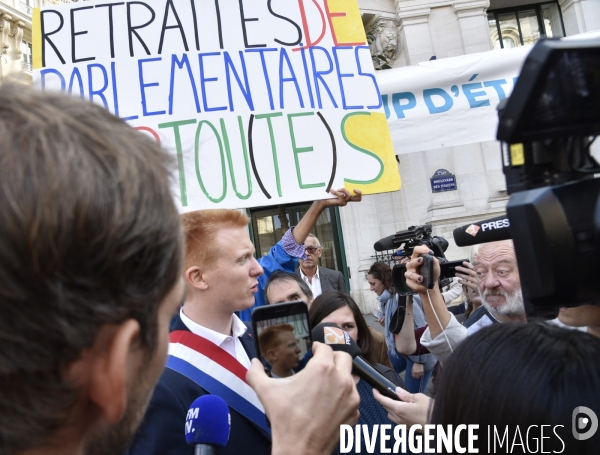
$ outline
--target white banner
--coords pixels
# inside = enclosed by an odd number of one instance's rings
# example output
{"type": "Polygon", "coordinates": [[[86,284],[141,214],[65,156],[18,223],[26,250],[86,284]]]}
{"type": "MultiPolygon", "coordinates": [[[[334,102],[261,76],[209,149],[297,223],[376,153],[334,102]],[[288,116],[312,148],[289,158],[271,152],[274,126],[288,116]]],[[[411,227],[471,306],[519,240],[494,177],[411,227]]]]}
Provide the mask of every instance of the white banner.
{"type": "MultiPolygon", "coordinates": [[[[376,72],[376,76],[380,89],[396,155],[492,140],[496,138],[498,118],[496,108],[499,102],[511,93],[525,59],[533,47],[527,46],[518,48],[498,50],[424,62],[411,66],[376,72]]],[[[568,41],[600,37],[600,30],[563,38],[568,41]]]]}
{"type": "Polygon", "coordinates": [[[522,65],[532,47],[520,47],[423,62],[416,65],[377,72],[377,80],[380,88],[396,155],[491,140],[495,139],[497,124],[497,104],[511,93],[522,65]]]}

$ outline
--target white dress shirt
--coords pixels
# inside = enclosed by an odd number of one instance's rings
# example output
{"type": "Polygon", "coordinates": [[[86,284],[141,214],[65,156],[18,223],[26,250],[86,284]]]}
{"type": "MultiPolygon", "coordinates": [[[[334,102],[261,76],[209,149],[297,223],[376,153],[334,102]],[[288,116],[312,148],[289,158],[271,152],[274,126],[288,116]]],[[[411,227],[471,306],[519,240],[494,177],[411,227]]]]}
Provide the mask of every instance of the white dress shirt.
{"type": "Polygon", "coordinates": [[[184,314],[182,307],[179,314],[182,321],[188,328],[191,332],[206,339],[211,342],[220,347],[237,359],[239,363],[247,369],[251,367],[251,362],[244,348],[239,339],[247,330],[247,327],[234,313],[232,319],[232,335],[225,335],[197,324],[184,314]]]}
{"type": "Polygon", "coordinates": [[[312,278],[312,284],[308,278],[303,272],[300,267],[300,273],[301,277],[308,285],[311,289],[314,298],[318,297],[322,293],[322,289],[320,281],[319,266],[318,266],[315,274],[312,278]]]}

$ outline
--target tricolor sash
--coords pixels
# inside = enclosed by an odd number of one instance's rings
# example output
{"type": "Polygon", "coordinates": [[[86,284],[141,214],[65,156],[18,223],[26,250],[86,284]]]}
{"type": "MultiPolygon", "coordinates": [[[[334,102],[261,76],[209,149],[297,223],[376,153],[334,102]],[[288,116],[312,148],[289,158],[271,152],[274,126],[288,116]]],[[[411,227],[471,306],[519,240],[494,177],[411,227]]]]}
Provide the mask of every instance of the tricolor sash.
{"type": "Polygon", "coordinates": [[[254,391],[245,381],[247,369],[232,356],[220,347],[202,337],[185,330],[178,330],[170,333],[170,340],[166,367],[171,369],[187,377],[211,394],[219,396],[231,407],[270,434],[271,430],[268,426],[263,407],[254,391]]]}

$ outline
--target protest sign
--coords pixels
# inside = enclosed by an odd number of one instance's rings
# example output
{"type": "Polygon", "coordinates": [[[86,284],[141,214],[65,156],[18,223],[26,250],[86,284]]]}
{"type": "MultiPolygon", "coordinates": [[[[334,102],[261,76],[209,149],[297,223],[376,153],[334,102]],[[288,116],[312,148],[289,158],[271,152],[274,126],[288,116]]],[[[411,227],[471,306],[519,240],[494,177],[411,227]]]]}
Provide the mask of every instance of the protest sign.
{"type": "Polygon", "coordinates": [[[221,207],[241,208],[327,198],[329,188],[358,188],[367,194],[400,189],[400,179],[384,111],[356,0],[139,0],[110,3],[98,1],[47,6],[33,12],[34,56],[34,84],[44,90],[60,90],[98,103],[158,141],[177,158],[177,172],[173,191],[181,211],[221,207]]]}

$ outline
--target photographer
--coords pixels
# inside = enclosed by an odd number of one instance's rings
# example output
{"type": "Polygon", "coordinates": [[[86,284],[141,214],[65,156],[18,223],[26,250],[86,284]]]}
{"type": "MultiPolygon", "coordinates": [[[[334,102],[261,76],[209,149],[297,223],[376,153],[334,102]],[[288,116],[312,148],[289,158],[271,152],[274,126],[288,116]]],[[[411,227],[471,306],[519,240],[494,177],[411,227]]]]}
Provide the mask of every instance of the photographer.
{"type": "Polygon", "coordinates": [[[515,252],[511,241],[492,242],[482,245],[473,259],[473,266],[478,279],[479,291],[482,297],[482,307],[477,315],[470,317],[465,326],[461,325],[447,309],[439,289],[438,282],[440,272],[439,261],[434,258],[434,288],[429,291],[421,285],[422,279],[417,272],[423,261],[419,254],[429,254],[428,248],[424,246],[415,247],[411,261],[407,265],[405,275],[409,286],[418,293],[423,302],[423,306],[428,325],[421,339],[421,343],[437,356],[439,361],[443,364],[456,346],[468,336],[486,326],[501,322],[525,322],[525,314],[515,252]]]}

